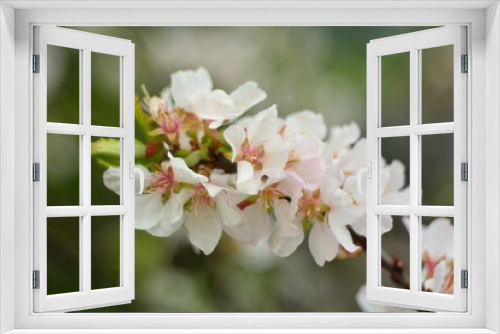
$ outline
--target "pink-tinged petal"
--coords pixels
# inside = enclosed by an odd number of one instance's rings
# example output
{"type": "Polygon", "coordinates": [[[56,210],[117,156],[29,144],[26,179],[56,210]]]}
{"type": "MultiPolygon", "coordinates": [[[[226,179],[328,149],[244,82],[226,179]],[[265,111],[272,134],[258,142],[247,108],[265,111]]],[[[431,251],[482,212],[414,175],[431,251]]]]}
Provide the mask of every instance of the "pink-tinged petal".
{"type": "Polygon", "coordinates": [[[260,202],[255,203],[255,204],[247,206],[242,213],[242,218],[239,224],[232,226],[224,226],[224,229],[228,235],[240,242],[253,245],[257,245],[261,239],[265,236],[268,231],[269,225],[269,216],[260,202]]]}
{"type": "Polygon", "coordinates": [[[302,159],[291,169],[310,187],[317,188],[321,182],[324,172],[326,168],[323,158],[318,155],[317,156],[313,156],[302,159]]]}
{"type": "Polygon", "coordinates": [[[242,144],[244,143],[246,136],[245,130],[242,126],[236,125],[232,125],[227,128],[224,132],[224,137],[228,143],[231,147],[232,151],[232,162],[234,162],[236,158],[240,153],[242,144]]]}
{"type": "Polygon", "coordinates": [[[292,199],[299,199],[303,195],[302,191],[304,187],[302,180],[296,175],[292,174],[288,174],[285,178],[278,183],[278,190],[284,194],[292,199]]]}
{"type": "Polygon", "coordinates": [[[440,292],[440,291],[443,286],[445,282],[446,275],[449,273],[449,269],[445,260],[441,260],[434,269],[434,276],[431,278],[425,281],[424,286],[425,288],[430,290],[434,292],[440,292]]]}
{"type": "Polygon", "coordinates": [[[160,219],[161,219],[163,206],[162,201],[162,194],[143,194],[135,197],[135,225],[136,229],[143,230],[147,230],[159,223],[160,219]]]}
{"type": "Polygon", "coordinates": [[[209,74],[207,70],[203,68],[200,68],[195,71],[191,70],[185,71],[179,71],[173,74],[171,78],[171,87],[172,97],[176,105],[184,108],[191,113],[197,110],[193,110],[199,99],[212,90],[213,85],[209,74]]]}
{"type": "Polygon", "coordinates": [[[358,250],[358,246],[357,246],[353,243],[351,235],[349,231],[345,225],[332,224],[330,223],[329,225],[334,235],[338,241],[346,250],[350,252],[354,252],[358,250]]]}
{"type": "Polygon", "coordinates": [[[235,106],[235,112],[237,115],[237,117],[241,116],[244,112],[265,99],[267,95],[264,91],[260,89],[256,83],[252,82],[247,82],[239,87],[230,94],[230,96],[235,106]]]}
{"type": "Polygon", "coordinates": [[[324,139],[327,133],[327,129],[322,115],[308,110],[296,112],[286,117],[286,123],[285,136],[297,134],[301,133],[303,134],[315,136],[320,139],[324,139]]]}
{"type": "Polygon", "coordinates": [[[110,167],[103,174],[103,182],[106,187],[114,192],[119,195],[120,195],[121,182],[121,173],[120,168],[110,167]]]}
{"type": "Polygon", "coordinates": [[[216,209],[217,215],[219,216],[220,220],[224,226],[234,226],[238,225],[241,221],[242,217],[241,216],[241,211],[235,206],[230,204],[227,193],[222,191],[215,199],[216,209]]]}
{"type": "Polygon", "coordinates": [[[271,107],[256,114],[248,126],[247,131],[247,137],[251,146],[253,147],[259,144],[263,143],[272,138],[277,134],[278,114],[277,110],[276,105],[271,106],[271,107]]]}
{"type": "Polygon", "coordinates": [[[188,231],[189,238],[192,244],[199,249],[206,255],[208,255],[213,252],[220,239],[222,231],[221,225],[219,220],[216,216],[213,208],[208,206],[202,206],[195,212],[189,213],[185,221],[185,225],[188,231]]]}
{"type": "Polygon", "coordinates": [[[323,267],[326,262],[330,262],[337,256],[338,252],[338,243],[331,230],[326,223],[317,222],[312,225],[309,235],[309,248],[312,255],[317,265],[323,267]]]}
{"type": "Polygon", "coordinates": [[[168,156],[170,160],[169,160],[174,172],[174,176],[176,181],[181,182],[192,184],[196,184],[202,182],[206,182],[209,180],[206,176],[196,173],[190,169],[182,158],[177,158],[173,156],[169,151],[168,156]]]}
{"type": "Polygon", "coordinates": [[[184,219],[184,206],[187,201],[191,198],[192,191],[187,189],[182,189],[180,194],[172,193],[168,201],[164,205],[162,211],[162,215],[160,223],[154,226],[147,231],[154,236],[161,237],[167,237],[177,231],[182,224],[184,219]]]}

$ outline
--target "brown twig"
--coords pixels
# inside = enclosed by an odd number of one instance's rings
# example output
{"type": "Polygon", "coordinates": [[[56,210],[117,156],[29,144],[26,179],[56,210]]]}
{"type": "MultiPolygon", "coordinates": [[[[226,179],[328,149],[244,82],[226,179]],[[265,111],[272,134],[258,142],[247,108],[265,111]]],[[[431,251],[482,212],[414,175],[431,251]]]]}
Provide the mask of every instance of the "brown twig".
{"type": "MultiPolygon", "coordinates": [[[[404,270],[404,263],[400,258],[396,256],[390,257],[386,253],[382,253],[381,260],[381,264],[382,268],[388,271],[390,275],[392,281],[400,286],[405,289],[409,289],[410,287],[408,275],[404,270]]],[[[348,227],[349,231],[353,240],[354,244],[362,248],[363,251],[366,251],[367,247],[367,241],[366,237],[362,236],[357,233],[349,226],[348,227]]]]}

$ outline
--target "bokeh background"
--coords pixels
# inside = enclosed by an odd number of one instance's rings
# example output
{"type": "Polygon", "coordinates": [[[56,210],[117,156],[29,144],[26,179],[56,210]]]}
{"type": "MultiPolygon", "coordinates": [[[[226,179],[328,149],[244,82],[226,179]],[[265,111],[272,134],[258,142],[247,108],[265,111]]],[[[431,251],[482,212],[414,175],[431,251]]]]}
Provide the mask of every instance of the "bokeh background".
{"type": "MultiPolygon", "coordinates": [[[[151,94],[159,94],[170,82],[170,76],[174,71],[204,67],[211,73],[215,87],[230,91],[247,81],[256,81],[268,94],[268,99],[249,112],[254,113],[276,103],[282,116],[305,108],[322,113],[328,126],[355,122],[360,126],[363,138],[366,133],[366,45],[371,40],[431,28],[427,27],[67,27],[74,29],[131,40],[135,45],[135,91],[142,98],[141,85],[145,85],[151,94]]],[[[279,258],[269,254],[265,246],[243,247],[224,237],[212,255],[206,256],[193,250],[182,231],[169,238],[156,238],[143,231],[136,231],[135,267],[136,287],[135,300],[130,304],[91,310],[97,312],[360,312],[354,296],[365,281],[366,259],[364,254],[348,259],[338,259],[320,269],[309,254],[306,240],[291,257],[279,258]]],[[[49,218],[48,223],[48,294],[78,291],[79,218],[49,218]]],[[[50,46],[49,51],[48,122],[79,123],[79,64],[78,51],[50,46]]],[[[453,121],[453,76],[451,64],[452,46],[433,50],[424,50],[422,56],[422,123],[453,121]]],[[[76,136],[48,135],[48,205],[79,205],[79,142],[76,136]]],[[[448,134],[423,138],[423,204],[453,205],[453,187],[452,182],[453,138],[448,134]]],[[[92,222],[92,289],[119,286],[119,217],[93,217],[92,222]]],[[[119,125],[119,61],[117,57],[92,53],[92,124],[114,126],[119,125]]],[[[409,58],[408,54],[382,57],[382,126],[409,124],[409,58]]],[[[409,249],[408,233],[398,220],[392,231],[383,237],[384,247],[388,253],[407,260],[409,249]]],[[[92,204],[119,204],[119,197],[104,187],[101,176],[105,168],[94,159],[92,163],[92,204]]],[[[389,138],[382,143],[382,153],[388,162],[398,158],[408,167],[409,159],[409,138],[389,138]]]]}

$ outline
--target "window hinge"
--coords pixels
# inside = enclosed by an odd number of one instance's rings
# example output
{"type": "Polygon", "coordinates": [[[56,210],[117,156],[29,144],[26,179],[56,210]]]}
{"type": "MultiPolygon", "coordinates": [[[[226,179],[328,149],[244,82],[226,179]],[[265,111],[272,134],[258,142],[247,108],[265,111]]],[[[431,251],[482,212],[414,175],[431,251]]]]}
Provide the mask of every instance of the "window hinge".
{"type": "Polygon", "coordinates": [[[461,270],[461,288],[463,289],[467,289],[468,287],[468,271],[466,270],[461,270]]]}
{"type": "Polygon", "coordinates": [[[38,270],[34,270],[32,275],[33,286],[32,284],[33,289],[39,289],[40,287],[40,271],[38,270]]]}
{"type": "Polygon", "coordinates": [[[461,57],[461,73],[468,73],[468,56],[464,54],[462,54],[461,57]]]}
{"type": "Polygon", "coordinates": [[[466,163],[461,163],[461,181],[468,181],[468,164],[466,163]]]}
{"type": "Polygon", "coordinates": [[[33,73],[40,73],[40,55],[36,54],[34,54],[33,57],[33,73]]]}
{"type": "Polygon", "coordinates": [[[33,166],[32,174],[32,178],[34,182],[39,182],[40,180],[40,164],[38,163],[34,163],[33,166]]]}

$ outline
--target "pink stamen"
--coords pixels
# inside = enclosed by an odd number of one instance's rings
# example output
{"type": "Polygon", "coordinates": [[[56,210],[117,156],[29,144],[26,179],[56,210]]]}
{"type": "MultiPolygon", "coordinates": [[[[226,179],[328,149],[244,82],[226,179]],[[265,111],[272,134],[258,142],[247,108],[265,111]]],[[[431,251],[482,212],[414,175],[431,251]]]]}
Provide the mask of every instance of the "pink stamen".
{"type": "Polygon", "coordinates": [[[253,167],[257,169],[261,169],[262,168],[262,164],[261,160],[264,156],[264,149],[263,145],[259,145],[255,147],[251,147],[247,140],[245,141],[242,146],[238,158],[239,161],[246,161],[252,164],[253,167]]]}
{"type": "Polygon", "coordinates": [[[166,170],[157,171],[153,177],[152,185],[151,186],[149,190],[150,192],[155,193],[164,193],[173,188],[175,184],[173,171],[171,167],[170,167],[166,170]]]}

